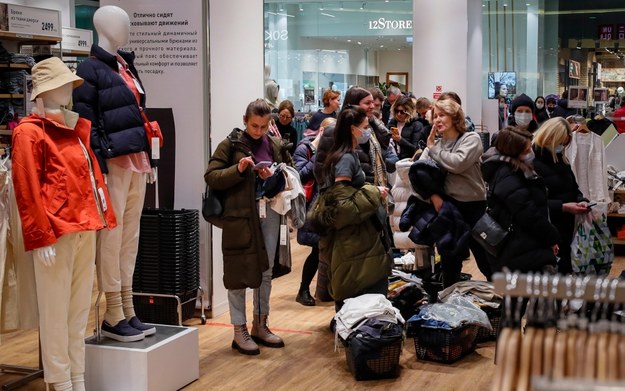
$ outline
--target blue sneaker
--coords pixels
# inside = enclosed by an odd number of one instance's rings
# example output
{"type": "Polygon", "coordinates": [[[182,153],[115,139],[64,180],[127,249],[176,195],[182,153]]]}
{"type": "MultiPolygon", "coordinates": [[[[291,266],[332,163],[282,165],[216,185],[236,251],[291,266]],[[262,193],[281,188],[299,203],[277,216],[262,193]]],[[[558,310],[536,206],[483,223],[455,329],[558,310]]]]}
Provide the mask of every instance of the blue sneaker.
{"type": "Polygon", "coordinates": [[[156,329],[155,326],[153,326],[145,324],[139,320],[137,316],[133,316],[129,321],[128,319],[128,323],[131,327],[140,331],[145,335],[143,336],[148,336],[152,335],[156,333],[156,329]]]}
{"type": "Polygon", "coordinates": [[[143,332],[134,328],[129,325],[128,320],[122,320],[114,326],[111,326],[107,321],[103,321],[102,325],[101,330],[102,335],[115,340],[122,342],[133,342],[143,340],[144,336],[143,332]]]}

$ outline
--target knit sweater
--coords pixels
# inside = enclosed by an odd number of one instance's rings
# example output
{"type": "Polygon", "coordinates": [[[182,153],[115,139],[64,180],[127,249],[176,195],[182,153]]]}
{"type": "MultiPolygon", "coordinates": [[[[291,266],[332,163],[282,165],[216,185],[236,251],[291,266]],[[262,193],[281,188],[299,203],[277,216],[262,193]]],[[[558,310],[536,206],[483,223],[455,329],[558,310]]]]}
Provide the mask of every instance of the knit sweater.
{"type": "Polygon", "coordinates": [[[427,148],[420,158],[420,160],[430,158],[436,161],[440,168],[447,171],[445,183],[445,191],[447,195],[460,202],[482,201],[486,199],[486,191],[480,168],[480,161],[483,150],[482,142],[479,135],[474,132],[466,132],[455,140],[449,140],[439,139],[432,148],[427,148]]]}

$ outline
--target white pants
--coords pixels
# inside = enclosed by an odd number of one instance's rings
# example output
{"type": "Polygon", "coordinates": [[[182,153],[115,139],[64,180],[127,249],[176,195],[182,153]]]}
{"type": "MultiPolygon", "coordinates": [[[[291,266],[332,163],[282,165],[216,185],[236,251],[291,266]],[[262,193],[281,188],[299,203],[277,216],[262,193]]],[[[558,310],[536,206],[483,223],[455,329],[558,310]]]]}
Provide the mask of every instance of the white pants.
{"type": "Polygon", "coordinates": [[[85,347],[84,340],[91,300],[93,285],[96,231],[83,231],[64,235],[54,245],[56,252],[55,264],[48,267],[37,261],[34,264],[39,312],[40,334],[45,381],[50,384],[70,380],[72,374],[80,374],[85,372],[85,347]]]}
{"type": "Polygon", "coordinates": [[[146,174],[134,172],[120,167],[114,164],[108,164],[109,172],[107,176],[107,186],[118,226],[112,230],[104,229],[98,232],[96,261],[99,290],[103,292],[120,292],[122,286],[132,286],[134,269],[137,255],[140,223],[146,189],[146,174]]]}

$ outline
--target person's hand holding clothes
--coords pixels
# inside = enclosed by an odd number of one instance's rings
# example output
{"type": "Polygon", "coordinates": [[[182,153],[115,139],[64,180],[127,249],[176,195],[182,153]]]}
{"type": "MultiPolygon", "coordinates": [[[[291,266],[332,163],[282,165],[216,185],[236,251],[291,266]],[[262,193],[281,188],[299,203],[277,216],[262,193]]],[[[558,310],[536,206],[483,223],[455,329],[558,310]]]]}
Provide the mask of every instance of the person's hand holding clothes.
{"type": "Polygon", "coordinates": [[[430,198],[431,201],[437,213],[439,212],[442,207],[443,203],[443,199],[438,195],[437,194],[433,194],[430,198]]]}
{"type": "Polygon", "coordinates": [[[384,199],[386,199],[388,196],[389,191],[387,187],[383,186],[377,186],[378,190],[379,188],[381,198],[384,199]]]}
{"type": "Polygon", "coordinates": [[[40,262],[44,267],[49,267],[53,266],[56,260],[56,252],[54,246],[50,245],[33,250],[33,255],[35,262],[40,262]]]}

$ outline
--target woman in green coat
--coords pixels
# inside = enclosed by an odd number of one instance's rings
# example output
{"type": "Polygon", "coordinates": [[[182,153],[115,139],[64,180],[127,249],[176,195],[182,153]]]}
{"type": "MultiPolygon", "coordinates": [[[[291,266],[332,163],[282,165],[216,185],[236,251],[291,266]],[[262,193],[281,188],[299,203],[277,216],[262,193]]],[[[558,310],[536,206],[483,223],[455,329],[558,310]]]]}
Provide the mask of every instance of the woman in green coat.
{"type": "Polygon", "coordinates": [[[231,346],[242,354],[255,355],[260,353],[257,343],[270,347],[278,348],[284,346],[282,339],[271,332],[267,323],[273,264],[279,239],[280,223],[280,216],[267,205],[262,197],[257,195],[256,189],[262,187],[262,183],[273,174],[270,168],[258,162],[282,163],[291,163],[290,156],[280,140],[267,135],[271,112],[269,105],[263,100],[259,99],[249,104],[243,117],[245,130],[235,128],[227,138],[219,144],[211,158],[204,179],[212,189],[224,192],[224,209],[221,224],[223,230],[222,248],[224,263],[224,285],[228,290],[228,297],[231,321],[234,326],[234,339],[231,346]],[[248,332],[246,323],[245,297],[247,288],[253,288],[254,316],[251,337],[248,332]]]}
{"type": "Polygon", "coordinates": [[[320,235],[320,251],[326,259],[330,259],[330,291],[336,302],[336,311],[340,309],[344,299],[358,296],[367,293],[380,293],[386,296],[389,276],[391,269],[390,258],[383,244],[376,222],[378,218],[376,213],[384,209],[384,202],[389,190],[385,187],[365,184],[365,176],[355,151],[356,146],[365,142],[372,136],[366,112],[360,107],[349,107],[340,112],[334,134],[334,144],[323,164],[322,180],[326,185],[312,217],[327,230],[320,235]]]}

